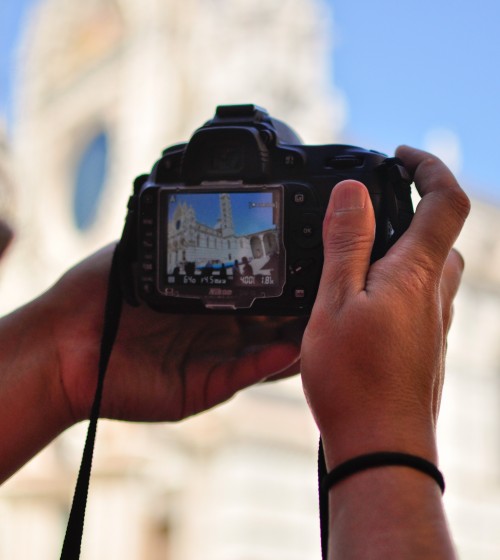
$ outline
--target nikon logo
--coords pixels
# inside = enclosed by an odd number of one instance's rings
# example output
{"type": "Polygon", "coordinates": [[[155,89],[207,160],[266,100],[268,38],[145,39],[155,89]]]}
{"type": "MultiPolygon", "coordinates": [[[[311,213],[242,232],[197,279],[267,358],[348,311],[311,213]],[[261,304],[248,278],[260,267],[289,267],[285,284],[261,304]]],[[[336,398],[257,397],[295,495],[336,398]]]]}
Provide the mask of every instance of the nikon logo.
{"type": "Polygon", "coordinates": [[[230,296],[233,294],[233,290],[229,289],[215,288],[211,288],[209,291],[209,295],[212,296],[218,296],[216,297],[223,296],[230,296]]]}

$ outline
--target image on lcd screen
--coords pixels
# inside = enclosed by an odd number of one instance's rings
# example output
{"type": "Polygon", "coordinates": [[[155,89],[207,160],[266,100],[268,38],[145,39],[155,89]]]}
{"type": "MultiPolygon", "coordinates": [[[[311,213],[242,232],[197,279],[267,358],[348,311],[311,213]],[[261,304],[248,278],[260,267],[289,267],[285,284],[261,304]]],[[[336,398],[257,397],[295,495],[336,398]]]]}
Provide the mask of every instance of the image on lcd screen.
{"type": "Polygon", "coordinates": [[[279,281],[279,272],[281,240],[279,197],[277,192],[212,192],[208,193],[168,194],[167,267],[167,285],[235,287],[239,286],[269,288],[276,287],[279,281]]]}

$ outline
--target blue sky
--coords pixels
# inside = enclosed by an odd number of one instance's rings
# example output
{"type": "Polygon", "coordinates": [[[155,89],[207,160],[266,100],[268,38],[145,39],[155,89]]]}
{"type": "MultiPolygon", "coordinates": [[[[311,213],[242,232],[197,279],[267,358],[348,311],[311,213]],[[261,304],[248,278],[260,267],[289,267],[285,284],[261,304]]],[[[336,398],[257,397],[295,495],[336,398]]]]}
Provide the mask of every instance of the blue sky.
{"type": "Polygon", "coordinates": [[[463,185],[477,196],[500,203],[500,173],[498,169],[500,145],[500,2],[496,0],[447,0],[385,0],[369,1],[333,0],[336,39],[333,62],[334,81],[346,95],[349,113],[346,129],[347,137],[365,146],[391,152],[400,142],[425,148],[427,135],[435,128],[446,129],[458,137],[462,156],[461,175],[463,185]]]}
{"type": "MultiPolygon", "coordinates": [[[[231,193],[230,197],[236,235],[246,235],[274,228],[273,220],[272,193],[231,193]]],[[[169,213],[169,219],[171,220],[178,204],[186,203],[194,208],[197,221],[212,228],[216,226],[221,214],[220,207],[219,194],[196,194],[176,195],[175,205],[170,198],[169,213]]]]}
{"type": "MultiPolygon", "coordinates": [[[[500,147],[500,2],[496,0],[445,0],[328,0],[334,9],[332,80],[346,97],[348,113],[344,131],[344,141],[391,153],[398,144],[406,143],[420,147],[430,147],[428,138],[432,131],[443,130],[453,139],[460,154],[459,174],[466,189],[474,196],[500,204],[500,173],[497,169],[500,147]]],[[[1,0],[0,5],[0,114],[11,115],[11,90],[12,50],[18,37],[26,7],[40,0],[1,0]]]]}
{"type": "Polygon", "coordinates": [[[30,6],[35,4],[40,0],[0,0],[0,114],[9,119],[11,115],[12,107],[12,96],[11,83],[14,71],[15,57],[15,50],[25,18],[26,13],[30,6]]]}

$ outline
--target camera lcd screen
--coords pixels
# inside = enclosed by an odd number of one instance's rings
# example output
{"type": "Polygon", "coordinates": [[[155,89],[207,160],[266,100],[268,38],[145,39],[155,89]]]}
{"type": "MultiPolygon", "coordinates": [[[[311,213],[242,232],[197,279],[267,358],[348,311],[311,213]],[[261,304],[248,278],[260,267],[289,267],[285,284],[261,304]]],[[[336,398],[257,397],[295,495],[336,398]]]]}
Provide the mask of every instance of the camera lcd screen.
{"type": "Polygon", "coordinates": [[[167,190],[164,195],[167,207],[163,206],[167,219],[166,235],[165,294],[181,297],[200,297],[206,305],[227,303],[235,307],[249,307],[254,299],[281,295],[285,279],[285,254],[283,240],[282,215],[282,186],[266,186],[248,190],[231,191],[225,190],[194,192],[190,189],[180,191],[167,190]]]}

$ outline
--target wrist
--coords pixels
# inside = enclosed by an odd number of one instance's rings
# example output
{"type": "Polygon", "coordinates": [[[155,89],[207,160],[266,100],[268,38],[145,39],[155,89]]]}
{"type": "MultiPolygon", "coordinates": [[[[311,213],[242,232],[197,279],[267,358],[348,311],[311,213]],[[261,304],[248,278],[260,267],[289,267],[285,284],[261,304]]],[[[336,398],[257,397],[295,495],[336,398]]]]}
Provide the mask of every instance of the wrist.
{"type": "Polygon", "coordinates": [[[321,492],[328,492],[332,488],[350,477],[368,470],[395,466],[400,467],[406,467],[427,475],[435,481],[443,494],[445,489],[445,482],[442,474],[435,464],[421,457],[406,453],[382,451],[357,456],[338,465],[332,470],[324,475],[321,482],[321,492]]]}
{"type": "Polygon", "coordinates": [[[99,277],[97,284],[91,280],[87,285],[80,285],[80,271],[72,270],[64,275],[43,297],[45,305],[49,308],[52,319],[53,341],[57,358],[57,377],[60,389],[73,424],[89,418],[96,388],[99,359],[100,339],[102,332],[104,301],[102,294],[105,293],[107,276],[99,277]],[[77,293],[84,303],[77,303],[77,293]]]}
{"type": "Polygon", "coordinates": [[[330,518],[330,554],[332,558],[345,557],[356,559],[366,558],[366,552],[370,549],[372,558],[439,559],[454,559],[455,555],[448,529],[444,512],[440,488],[429,476],[414,469],[398,466],[388,466],[381,468],[366,470],[346,479],[340,484],[330,490],[328,498],[330,518]],[[358,534],[361,526],[363,537],[354,539],[348,537],[354,533],[358,534]]]}
{"type": "Polygon", "coordinates": [[[58,435],[73,423],[71,413],[59,375],[58,358],[51,323],[51,310],[46,307],[41,297],[0,320],[0,336],[3,340],[0,352],[0,438],[2,442],[2,454],[4,458],[0,467],[0,480],[4,479],[22,465],[58,435]]]}
{"type": "Polygon", "coordinates": [[[383,451],[405,453],[421,457],[437,465],[438,459],[436,439],[434,426],[431,418],[426,419],[420,416],[414,417],[408,415],[402,418],[388,416],[384,418],[370,417],[365,418],[359,417],[354,423],[346,423],[337,429],[326,429],[321,431],[327,470],[331,470],[344,462],[359,456],[383,451]]]}
{"type": "Polygon", "coordinates": [[[26,386],[27,394],[32,393],[35,399],[34,410],[44,411],[44,422],[60,433],[75,422],[71,408],[61,377],[61,365],[56,331],[54,327],[54,310],[43,294],[42,296],[24,306],[6,318],[7,323],[4,330],[7,337],[13,341],[15,352],[16,373],[17,381],[26,386]]]}

